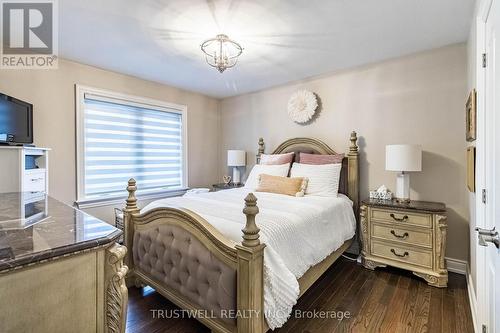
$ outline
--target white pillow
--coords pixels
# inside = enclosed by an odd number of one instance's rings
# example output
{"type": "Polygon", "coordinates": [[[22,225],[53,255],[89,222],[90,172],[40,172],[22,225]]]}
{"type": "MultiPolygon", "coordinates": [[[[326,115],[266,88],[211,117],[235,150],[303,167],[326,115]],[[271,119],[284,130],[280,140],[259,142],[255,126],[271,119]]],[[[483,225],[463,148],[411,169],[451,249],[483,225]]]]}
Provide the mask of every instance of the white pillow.
{"type": "Polygon", "coordinates": [[[290,176],[293,177],[305,177],[309,179],[305,194],[307,195],[326,196],[332,196],[337,197],[340,179],[341,164],[329,164],[315,165],[309,164],[293,163],[290,176]]]}
{"type": "Polygon", "coordinates": [[[258,188],[259,178],[260,174],[266,174],[270,175],[275,176],[287,177],[289,171],[290,163],[278,165],[262,165],[258,164],[253,167],[247,179],[244,187],[252,190],[258,188]]]}

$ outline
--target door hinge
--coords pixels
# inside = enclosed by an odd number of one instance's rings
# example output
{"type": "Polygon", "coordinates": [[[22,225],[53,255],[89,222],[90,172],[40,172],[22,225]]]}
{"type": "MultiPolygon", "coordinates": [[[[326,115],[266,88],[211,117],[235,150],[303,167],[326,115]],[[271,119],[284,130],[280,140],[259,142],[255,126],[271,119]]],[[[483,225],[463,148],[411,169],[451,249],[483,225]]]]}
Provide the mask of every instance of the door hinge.
{"type": "Polygon", "coordinates": [[[487,67],[487,55],[488,54],[484,53],[482,55],[482,67],[485,68],[487,67]]]}
{"type": "Polygon", "coordinates": [[[483,324],[482,327],[482,333],[487,333],[487,326],[483,324]]]}
{"type": "Polygon", "coordinates": [[[487,197],[486,193],[486,189],[483,189],[482,192],[482,201],[485,205],[486,203],[487,197]]]}

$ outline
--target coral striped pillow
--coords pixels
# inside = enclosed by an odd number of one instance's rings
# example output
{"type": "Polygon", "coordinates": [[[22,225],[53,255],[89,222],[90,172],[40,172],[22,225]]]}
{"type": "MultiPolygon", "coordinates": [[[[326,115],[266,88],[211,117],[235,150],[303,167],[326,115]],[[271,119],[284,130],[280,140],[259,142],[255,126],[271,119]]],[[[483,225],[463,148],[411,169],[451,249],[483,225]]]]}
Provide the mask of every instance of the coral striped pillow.
{"type": "Polygon", "coordinates": [[[292,163],[294,156],[295,152],[289,152],[291,153],[279,154],[262,154],[260,157],[260,164],[265,165],[280,165],[288,163],[292,163]]]}
{"type": "Polygon", "coordinates": [[[335,164],[342,163],[343,160],[345,155],[342,153],[343,154],[325,155],[315,154],[303,153],[301,152],[299,156],[300,157],[299,162],[303,164],[321,165],[322,164],[335,164]]]}

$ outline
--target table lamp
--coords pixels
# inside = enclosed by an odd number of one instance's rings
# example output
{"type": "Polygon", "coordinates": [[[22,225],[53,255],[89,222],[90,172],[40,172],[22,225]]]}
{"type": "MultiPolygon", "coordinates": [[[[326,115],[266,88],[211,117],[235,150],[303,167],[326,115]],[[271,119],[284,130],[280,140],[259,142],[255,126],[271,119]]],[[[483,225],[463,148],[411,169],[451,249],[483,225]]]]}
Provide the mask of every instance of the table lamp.
{"type": "Polygon", "coordinates": [[[391,171],[398,171],[396,191],[396,200],[399,202],[406,203],[410,202],[410,177],[407,172],[422,171],[422,150],[420,145],[410,144],[400,144],[396,145],[386,145],[386,170],[391,171]]]}
{"type": "Polygon", "coordinates": [[[241,167],[246,165],[246,152],[243,150],[228,150],[227,153],[227,164],[229,167],[233,167],[233,175],[232,180],[234,184],[239,184],[241,180],[239,167],[241,167]]]}

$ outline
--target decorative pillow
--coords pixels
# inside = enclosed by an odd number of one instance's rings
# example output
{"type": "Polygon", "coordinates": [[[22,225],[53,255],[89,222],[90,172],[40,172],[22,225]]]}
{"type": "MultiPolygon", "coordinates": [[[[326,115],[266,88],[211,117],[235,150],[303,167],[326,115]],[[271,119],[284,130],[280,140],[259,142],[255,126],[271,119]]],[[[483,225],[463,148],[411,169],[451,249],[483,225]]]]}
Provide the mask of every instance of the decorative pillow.
{"type": "Polygon", "coordinates": [[[288,175],[290,164],[286,163],[281,165],[263,165],[259,164],[254,166],[248,176],[244,187],[253,190],[258,187],[258,182],[260,174],[265,174],[284,177],[288,175]]]}
{"type": "Polygon", "coordinates": [[[291,153],[279,154],[261,154],[260,159],[260,164],[265,165],[281,165],[287,163],[292,163],[294,156],[295,152],[289,152],[291,153]]]}
{"type": "Polygon", "coordinates": [[[342,165],[340,163],[334,164],[329,164],[315,165],[311,164],[293,163],[290,177],[303,177],[308,178],[308,183],[305,194],[307,195],[328,196],[337,197],[340,178],[340,173],[342,165]]]}
{"type": "Polygon", "coordinates": [[[345,156],[345,154],[324,155],[316,154],[303,153],[301,152],[299,156],[300,157],[299,162],[303,164],[312,164],[316,165],[325,164],[333,164],[342,163],[343,160],[345,156]]]}
{"type": "Polygon", "coordinates": [[[259,175],[259,181],[258,186],[256,190],[258,192],[265,192],[281,194],[293,196],[300,197],[304,196],[308,181],[307,178],[300,177],[294,178],[275,176],[264,174],[259,175]]]}

